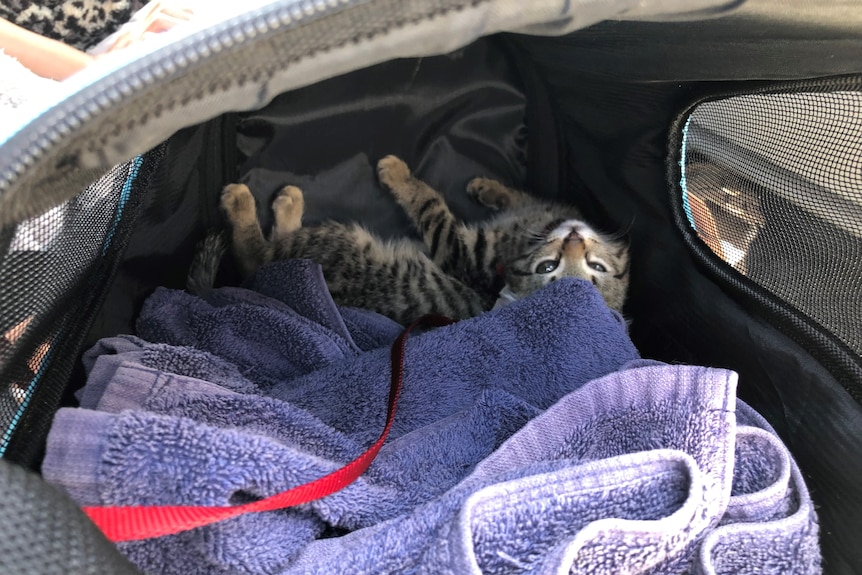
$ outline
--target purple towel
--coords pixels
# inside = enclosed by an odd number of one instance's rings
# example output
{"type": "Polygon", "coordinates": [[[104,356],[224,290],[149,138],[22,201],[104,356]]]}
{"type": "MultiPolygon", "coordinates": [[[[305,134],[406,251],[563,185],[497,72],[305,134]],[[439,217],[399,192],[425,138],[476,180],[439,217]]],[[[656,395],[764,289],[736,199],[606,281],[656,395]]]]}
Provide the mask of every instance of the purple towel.
{"type": "MultiPolygon", "coordinates": [[[[143,570],[164,573],[472,573],[557,573],[563,565],[579,573],[820,573],[816,518],[800,473],[780,442],[758,417],[735,399],[735,374],[724,370],[643,364],[585,384],[533,419],[485,457],[461,481],[434,490],[426,475],[436,473],[433,463],[460,442],[495,433],[478,423],[493,416],[499,403],[425,427],[388,444],[372,472],[337,495],[298,509],[249,516],[174,536],[121,546],[143,570]],[[404,506],[343,537],[318,538],[350,511],[350,502],[381,511],[379,495],[405,489],[416,479],[425,479],[430,501],[404,506]]],[[[224,504],[243,500],[243,494],[264,495],[331,470],[336,454],[349,455],[350,442],[321,444],[326,455],[315,455],[316,446],[292,444],[284,432],[258,422],[244,427],[221,427],[220,415],[208,414],[209,421],[136,411],[113,414],[71,409],[61,411],[50,436],[44,475],[72,492],[84,503],[166,503],[224,504]],[[90,481],[86,496],[79,488],[90,481]]],[[[202,402],[208,384],[176,381],[150,391],[142,406],[188,414],[196,393],[202,402]]],[[[241,401],[234,406],[247,418],[241,401]]]]}
{"type": "Polygon", "coordinates": [[[724,575],[773,573],[804,574],[821,573],[817,516],[801,473],[792,457],[765,419],[740,400],[737,404],[738,427],[735,457],[736,462],[730,501],[718,528],[709,533],[701,545],[695,573],[699,575],[724,575]]]}
{"type": "MultiPolygon", "coordinates": [[[[406,346],[405,377],[416,392],[403,394],[392,432],[392,438],[467,408],[483,390],[502,390],[542,410],[583,383],[611,372],[638,355],[619,316],[608,309],[593,286],[582,280],[567,278],[553,283],[525,304],[509,307],[410,338],[406,346]]],[[[205,350],[236,364],[243,376],[260,388],[260,393],[291,403],[363,444],[373,441],[385,421],[390,355],[388,347],[361,353],[346,352],[332,341],[340,338],[275,300],[267,299],[267,305],[246,303],[251,299],[262,300],[263,295],[243,296],[238,288],[224,288],[220,291],[218,307],[180,291],[158,290],[145,304],[137,324],[142,337],[205,350]]],[[[292,285],[283,279],[278,285],[292,285]]]]}
{"type": "MultiPolygon", "coordinates": [[[[374,497],[360,506],[356,506],[357,498],[348,491],[330,497],[321,515],[334,526],[352,529],[368,526],[398,514],[427,498],[430,493],[441,493],[458,482],[472,466],[490,453],[530,419],[538,414],[539,410],[503,392],[491,390],[481,393],[469,408],[435,424],[437,431],[432,434],[430,426],[415,434],[387,444],[373,465],[357,485],[366,481],[373,486],[379,477],[380,485],[372,489],[374,497]],[[399,467],[407,480],[402,481],[377,473],[391,466],[399,467]],[[472,441],[464,443],[463,437],[472,437],[472,441]],[[344,509],[338,509],[343,499],[344,509]],[[398,458],[394,464],[389,457],[398,458]]],[[[318,465],[311,473],[322,475],[360,455],[366,447],[335,431],[307,413],[291,405],[272,398],[235,393],[205,381],[161,372],[129,361],[118,365],[110,382],[94,402],[83,407],[91,407],[101,412],[126,415],[135,410],[188,419],[226,430],[240,430],[244,433],[262,436],[300,451],[314,445],[311,465],[318,465]],[[319,467],[321,457],[335,463],[319,467]]],[[[76,499],[98,505],[98,485],[78,482],[76,499]]],[[[75,421],[88,412],[72,410],[75,421]]],[[[92,411],[93,421],[98,421],[102,414],[92,411]]],[[[221,434],[222,430],[209,430],[201,433],[221,434]]],[[[85,460],[75,453],[73,459],[80,462],[85,460]]],[[[71,444],[68,454],[76,449],[71,444]]]]}
{"type": "Polygon", "coordinates": [[[307,260],[287,260],[262,267],[253,277],[250,289],[280,301],[309,319],[338,333],[347,340],[352,340],[359,349],[366,351],[390,345],[403,329],[399,324],[381,315],[365,310],[337,306],[329,294],[322,271],[320,266],[307,260]]]}
{"type": "Polygon", "coordinates": [[[548,573],[574,572],[587,574],[650,573],[816,574],[821,572],[816,516],[800,472],[768,425],[743,403],[734,401],[736,375],[725,370],[683,366],[665,366],[644,362],[642,367],[616,373],[590,383],[572,393],[521,429],[456,488],[405,517],[334,540],[319,540],[305,548],[300,558],[280,573],[548,573]],[[735,513],[755,502],[744,524],[735,513]],[[733,407],[739,406],[739,423],[733,407]]]}
{"type": "Polygon", "coordinates": [[[91,407],[97,403],[105,388],[112,380],[118,367],[125,362],[132,362],[155,370],[202,379],[240,393],[257,393],[259,388],[244,377],[235,365],[213,354],[190,347],[171,346],[166,344],[151,343],[134,336],[119,336],[100,340],[91,349],[84,353],[82,360],[88,377],[87,384],[75,394],[82,407],[91,407]]]}
{"type": "MultiPolygon", "coordinates": [[[[450,488],[527,421],[570,390],[637,357],[620,319],[606,308],[594,288],[584,281],[561,282],[545,296],[503,311],[415,336],[407,350],[404,392],[391,439],[365,477],[347,489],[311,506],[317,513],[284,513],[277,529],[269,514],[232,520],[209,528],[219,540],[255,547],[260,532],[281,533],[280,556],[255,555],[259,570],[271,571],[273,561],[284,561],[327,528],[356,530],[396,517],[450,488]],[[518,328],[528,321],[538,321],[545,333],[526,334],[518,328]],[[401,470],[397,476],[386,475],[393,468],[401,470]],[[593,337],[583,335],[592,324],[593,337]]],[[[82,406],[102,411],[69,410],[58,415],[52,436],[69,440],[63,448],[56,442],[43,472],[50,478],[69,470],[73,480],[59,481],[79,502],[106,503],[102,482],[108,473],[94,454],[130,455],[166,426],[188,437],[181,441],[208,450],[217,467],[241,467],[249,453],[268,454],[294,473],[280,479],[266,474],[277,486],[260,485],[256,491],[244,487],[250,476],[237,472],[234,483],[221,485],[222,500],[176,499],[183,493],[200,494],[177,485],[172,489],[151,491],[148,479],[139,496],[171,496],[175,502],[222,504],[237,500],[234,492],[269,494],[329,472],[358,455],[381,431],[389,385],[389,347],[356,356],[332,354],[330,365],[301,378],[288,376],[272,388],[272,377],[260,381],[260,394],[249,394],[249,380],[216,361],[219,386],[202,380],[210,353],[193,348],[146,343],[137,338],[125,337],[101,341],[85,358],[90,380],[80,395],[82,406]],[[305,410],[301,402],[287,403],[274,396],[307,392],[315,396],[316,413],[305,410]],[[112,450],[106,442],[78,441],[85,429],[90,438],[109,436],[124,443],[112,450]],[[233,446],[233,451],[219,456],[216,446],[233,446]],[[119,422],[107,418],[106,413],[119,413],[119,422]],[[170,360],[171,349],[181,361],[170,360]]],[[[228,345],[210,336],[210,330],[197,329],[195,312],[234,326],[250,313],[274,323],[292,321],[280,348],[289,350],[298,325],[308,318],[261,295],[228,289],[213,291],[205,303],[181,292],[159,291],[147,305],[139,323],[174,343],[201,345],[217,350],[228,345]],[[184,310],[162,317],[151,310],[184,310]]],[[[214,470],[200,465],[202,455],[186,452],[181,459],[191,463],[186,480],[199,486],[207,482],[214,470]]],[[[122,468],[111,472],[116,485],[110,492],[131,489],[119,503],[146,502],[136,498],[122,468]]],[[[376,319],[364,312],[350,311],[351,324],[367,326],[361,333],[379,333],[376,319]]],[[[148,564],[153,542],[128,545],[141,564],[148,564]]],[[[236,330],[228,330],[229,341],[244,349],[256,341],[257,333],[244,340],[236,330]]],[[[167,453],[179,458],[174,448],[153,444],[150,455],[167,453]]],[[[197,551],[187,561],[199,563],[212,551],[197,551]]],[[[194,533],[175,536],[179,541],[201,537],[194,533]]],[[[139,454],[136,465],[145,467],[146,454],[139,454]]],[[[171,464],[150,462],[155,469],[171,464]]]]}
{"type": "Polygon", "coordinates": [[[160,288],[146,301],[137,321],[138,335],[147,341],[187,347],[207,352],[235,365],[241,375],[263,388],[361,353],[364,349],[357,344],[349,330],[352,326],[365,346],[378,342],[388,345],[401,331],[399,325],[380,315],[369,316],[353,312],[342,316],[329,295],[319,266],[307,260],[287,260],[265,267],[255,280],[254,287],[273,296],[239,288],[224,288],[209,291],[204,300],[185,292],[160,288]],[[299,292],[303,297],[298,299],[293,292],[299,292]]]}
{"type": "MultiPolygon", "coordinates": [[[[563,279],[521,301],[473,319],[413,336],[406,348],[404,389],[391,437],[365,475],[340,492],[298,508],[249,515],[172,536],[120,545],[123,551],[146,572],[194,574],[261,573],[552,573],[570,565],[585,573],[819,573],[816,518],[802,479],[787,451],[761,417],[735,399],[735,374],[723,370],[663,365],[638,359],[619,316],[608,311],[590,283],[563,279]]],[[[130,336],[105,339],[84,357],[89,381],[80,395],[82,408],[59,411],[49,438],[42,474],[83,504],[163,504],[228,505],[272,494],[331,472],[362,452],[382,431],[389,380],[389,343],[400,328],[383,317],[332,305],[315,265],[281,262],[256,278],[258,293],[232,288],[212,291],[205,302],[184,293],[160,290],[147,303],[139,321],[140,333],[166,341],[152,344],[130,336]],[[317,368],[301,352],[311,344],[317,368]]]]}

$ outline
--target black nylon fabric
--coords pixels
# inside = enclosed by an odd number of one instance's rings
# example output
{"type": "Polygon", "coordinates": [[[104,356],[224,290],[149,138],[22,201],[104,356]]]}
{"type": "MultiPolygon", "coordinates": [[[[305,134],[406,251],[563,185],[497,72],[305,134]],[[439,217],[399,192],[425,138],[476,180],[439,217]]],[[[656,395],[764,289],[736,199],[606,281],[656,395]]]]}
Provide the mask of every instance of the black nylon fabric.
{"type": "Polygon", "coordinates": [[[384,237],[397,237],[414,233],[409,220],[387,192],[378,185],[375,173],[376,161],[390,153],[405,159],[412,171],[445,195],[454,214],[470,221],[488,215],[488,211],[465,196],[466,183],[474,176],[488,176],[521,187],[525,181],[527,156],[526,101],[517,73],[501,51],[497,40],[486,40],[446,56],[394,61],[280,96],[264,110],[241,117],[237,125],[241,180],[248,184],[257,200],[259,216],[266,231],[272,223],[270,201],[281,187],[291,183],[304,191],[306,211],[303,223],[311,225],[322,220],[362,221],[369,229],[384,237]]]}

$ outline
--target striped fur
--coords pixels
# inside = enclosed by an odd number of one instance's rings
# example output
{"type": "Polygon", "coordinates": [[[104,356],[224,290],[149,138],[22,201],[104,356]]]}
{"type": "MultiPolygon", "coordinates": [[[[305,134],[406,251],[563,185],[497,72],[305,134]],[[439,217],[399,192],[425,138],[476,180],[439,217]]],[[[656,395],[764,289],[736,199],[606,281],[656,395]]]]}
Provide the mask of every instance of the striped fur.
{"type": "Polygon", "coordinates": [[[492,306],[504,282],[515,297],[522,297],[565,274],[592,281],[612,309],[621,309],[628,282],[628,254],[625,245],[599,235],[584,223],[574,207],[544,202],[482,177],[470,182],[467,192],[476,200],[499,211],[495,218],[470,226],[454,218],[440,194],[412,175],[405,163],[392,155],[378,162],[378,178],[410,216],[424,243],[409,240],[383,241],[359,225],[330,222],[312,227],[301,226],[304,205],[302,192],[292,185],[283,188],[273,202],[275,222],[270,238],[265,238],[257,218],[254,199],[246,185],[232,183],[223,190],[221,204],[232,229],[232,248],[242,272],[248,276],[270,260],[290,257],[311,259],[322,266],[328,287],[336,303],[374,310],[404,324],[431,311],[459,319],[475,316],[492,306]]]}
{"type": "Polygon", "coordinates": [[[198,243],[189,271],[187,279],[187,288],[189,292],[199,295],[214,286],[218,269],[222,258],[227,248],[225,234],[221,231],[213,231],[198,243]]]}
{"type": "Polygon", "coordinates": [[[500,288],[499,273],[503,269],[505,282],[513,296],[522,297],[563,276],[579,277],[593,283],[611,308],[621,310],[625,300],[628,284],[629,250],[624,243],[599,234],[584,222],[578,210],[572,206],[543,201],[486,178],[476,178],[467,185],[467,193],[477,201],[498,211],[496,217],[472,226],[456,220],[441,195],[423,182],[413,177],[405,163],[394,156],[387,156],[378,163],[378,175],[382,184],[389,189],[407,213],[422,236],[432,259],[444,272],[460,279],[478,291],[486,300],[496,298],[500,288]]]}
{"type": "Polygon", "coordinates": [[[273,203],[275,223],[270,240],[265,240],[257,219],[253,195],[244,184],[231,184],[222,193],[222,206],[231,224],[234,253],[243,273],[249,276],[261,265],[274,259],[291,258],[306,258],[321,264],[332,298],[339,304],[370,309],[405,324],[427,313],[435,312],[457,319],[472,317],[484,311],[484,303],[477,293],[455,278],[444,273],[427,256],[420,245],[407,239],[385,242],[358,225],[332,222],[312,227],[301,227],[301,219],[304,206],[302,192],[294,186],[289,186],[280,191],[273,203]]]}

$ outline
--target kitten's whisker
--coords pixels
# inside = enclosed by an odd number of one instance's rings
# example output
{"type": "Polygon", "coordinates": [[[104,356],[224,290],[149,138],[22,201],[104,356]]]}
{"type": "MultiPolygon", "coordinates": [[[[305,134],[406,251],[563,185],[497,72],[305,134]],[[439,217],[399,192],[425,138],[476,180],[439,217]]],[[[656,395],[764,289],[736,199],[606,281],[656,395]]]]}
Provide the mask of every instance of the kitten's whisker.
{"type": "Polygon", "coordinates": [[[611,234],[605,234],[604,237],[611,241],[619,241],[627,237],[631,231],[635,222],[636,214],[633,214],[631,219],[629,223],[623,228],[616,232],[611,234]]]}
{"type": "Polygon", "coordinates": [[[516,229],[522,233],[527,237],[533,240],[539,241],[543,241],[547,239],[547,235],[530,228],[525,227],[523,224],[519,223],[515,225],[516,229]]]}

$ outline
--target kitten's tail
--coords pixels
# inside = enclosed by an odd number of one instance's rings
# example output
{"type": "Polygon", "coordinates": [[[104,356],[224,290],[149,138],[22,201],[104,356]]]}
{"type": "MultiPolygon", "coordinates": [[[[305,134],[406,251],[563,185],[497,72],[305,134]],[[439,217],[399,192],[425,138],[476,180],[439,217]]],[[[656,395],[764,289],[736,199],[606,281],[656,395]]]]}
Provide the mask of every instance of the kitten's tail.
{"type": "Polygon", "coordinates": [[[188,274],[186,287],[189,292],[196,295],[200,295],[206,291],[214,287],[218,269],[227,248],[226,233],[223,229],[209,232],[206,237],[198,243],[188,274]]]}

